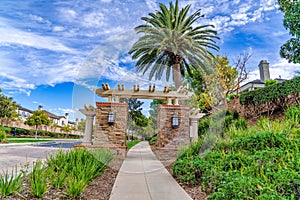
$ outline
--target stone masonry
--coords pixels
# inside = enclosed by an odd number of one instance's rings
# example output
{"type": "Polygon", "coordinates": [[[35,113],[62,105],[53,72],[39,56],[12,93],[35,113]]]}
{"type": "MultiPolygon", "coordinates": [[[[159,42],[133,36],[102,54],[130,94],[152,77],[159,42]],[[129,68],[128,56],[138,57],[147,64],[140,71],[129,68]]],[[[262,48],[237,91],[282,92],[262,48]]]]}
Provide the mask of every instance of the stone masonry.
{"type": "Polygon", "coordinates": [[[178,105],[159,105],[158,110],[158,147],[162,148],[178,148],[179,146],[186,145],[190,143],[189,128],[190,128],[189,121],[189,112],[190,110],[188,106],[178,105]],[[172,127],[172,117],[174,114],[178,115],[179,119],[179,127],[174,129],[172,127]]]}
{"type": "Polygon", "coordinates": [[[97,108],[96,113],[96,126],[94,134],[94,145],[109,148],[126,148],[126,138],[127,120],[128,106],[126,103],[104,102],[97,102],[96,104],[97,108]],[[112,126],[108,124],[108,116],[109,112],[114,112],[115,122],[112,126]]]}

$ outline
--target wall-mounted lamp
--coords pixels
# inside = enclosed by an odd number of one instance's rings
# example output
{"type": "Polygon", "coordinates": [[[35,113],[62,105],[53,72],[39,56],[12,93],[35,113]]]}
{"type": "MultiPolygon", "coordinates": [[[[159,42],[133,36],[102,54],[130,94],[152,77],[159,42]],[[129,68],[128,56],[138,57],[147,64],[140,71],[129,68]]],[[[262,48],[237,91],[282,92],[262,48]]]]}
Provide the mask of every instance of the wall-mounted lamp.
{"type": "Polygon", "coordinates": [[[108,117],[108,123],[109,125],[113,125],[115,120],[114,112],[109,112],[108,117]]]}
{"type": "Polygon", "coordinates": [[[171,119],[172,124],[172,128],[174,129],[179,127],[179,120],[178,115],[174,114],[171,119]]]}

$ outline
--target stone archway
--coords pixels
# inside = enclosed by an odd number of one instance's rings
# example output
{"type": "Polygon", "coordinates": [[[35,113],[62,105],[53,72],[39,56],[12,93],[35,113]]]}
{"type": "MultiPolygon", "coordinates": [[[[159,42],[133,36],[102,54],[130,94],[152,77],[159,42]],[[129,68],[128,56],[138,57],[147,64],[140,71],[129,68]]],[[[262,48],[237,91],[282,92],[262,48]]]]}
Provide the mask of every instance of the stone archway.
{"type": "MultiPolygon", "coordinates": [[[[155,89],[155,85],[150,85],[148,90],[141,90],[139,85],[134,85],[132,90],[124,88],[124,84],[118,84],[118,89],[111,89],[109,85],[102,83],[102,88],[95,89],[95,92],[98,96],[107,98],[108,102],[97,102],[96,106],[93,110],[93,115],[96,116],[96,127],[94,133],[94,142],[91,141],[91,133],[88,133],[89,129],[90,128],[86,127],[85,145],[90,145],[94,147],[103,147],[113,149],[117,149],[117,155],[125,156],[126,144],[126,136],[128,109],[128,105],[119,101],[122,98],[154,99],[167,100],[167,104],[158,106],[158,146],[164,149],[164,147],[173,149],[183,145],[189,144],[191,139],[197,140],[197,127],[199,116],[199,110],[192,110],[192,112],[188,106],[179,105],[178,101],[189,99],[193,93],[189,92],[186,87],[181,87],[176,91],[171,91],[170,88],[165,86],[163,90],[161,91],[155,89]],[[176,128],[172,128],[172,124],[171,120],[173,115],[178,115],[179,126],[176,128]],[[114,123],[108,123],[109,113],[114,113],[114,123]]],[[[89,105],[89,111],[81,109],[80,111],[87,116],[87,118],[91,116],[91,109],[89,105]]]]}

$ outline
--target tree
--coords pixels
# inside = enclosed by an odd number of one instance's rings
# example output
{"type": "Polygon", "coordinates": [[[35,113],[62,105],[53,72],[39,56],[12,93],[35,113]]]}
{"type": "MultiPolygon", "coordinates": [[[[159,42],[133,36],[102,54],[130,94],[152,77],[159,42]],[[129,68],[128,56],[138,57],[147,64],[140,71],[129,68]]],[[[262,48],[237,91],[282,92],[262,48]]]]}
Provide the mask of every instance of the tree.
{"type": "Polygon", "coordinates": [[[130,99],[123,99],[122,101],[127,103],[128,105],[128,110],[129,116],[132,121],[134,121],[135,125],[144,127],[147,126],[148,120],[142,113],[142,104],[143,106],[144,102],[142,102],[137,99],[133,98],[128,98],[130,99]]]}
{"type": "MultiPolygon", "coordinates": [[[[16,111],[17,111],[18,107],[17,103],[10,97],[8,97],[2,94],[2,90],[0,88],[0,119],[15,119],[19,117],[16,111]]],[[[2,123],[2,120],[1,121],[2,123]]]]}
{"type": "Polygon", "coordinates": [[[136,66],[137,71],[144,73],[149,72],[149,79],[155,78],[156,79],[160,79],[166,70],[166,78],[168,82],[172,69],[174,85],[177,90],[181,84],[182,78],[186,70],[192,77],[191,69],[195,69],[204,71],[208,71],[209,64],[214,57],[210,51],[219,49],[214,39],[219,39],[216,35],[217,33],[212,25],[197,25],[196,22],[205,16],[201,14],[200,9],[189,15],[191,5],[188,5],[180,9],[178,5],[178,0],[176,0],[175,5],[171,2],[170,2],[168,7],[160,3],[159,6],[160,10],[158,10],[154,13],[149,13],[149,17],[142,17],[141,19],[147,23],[136,27],[135,32],[143,34],[133,46],[129,52],[132,56],[133,59],[138,59],[136,66]]]}
{"type": "Polygon", "coordinates": [[[159,104],[165,104],[166,102],[166,100],[158,100],[154,99],[150,104],[150,109],[149,111],[151,122],[152,127],[155,132],[157,129],[157,113],[158,115],[157,109],[159,104]]]}
{"type": "Polygon", "coordinates": [[[48,115],[42,110],[36,110],[38,111],[34,111],[32,115],[29,117],[27,119],[24,123],[27,125],[31,126],[35,126],[36,130],[35,134],[35,138],[37,138],[37,134],[38,126],[43,125],[48,125],[50,124],[50,120],[48,115]]]}
{"type": "Polygon", "coordinates": [[[86,119],[82,120],[78,123],[77,130],[80,131],[84,132],[85,130],[85,126],[86,120],[84,120],[86,119]]]}
{"type": "Polygon", "coordinates": [[[280,53],[281,57],[285,58],[290,62],[296,63],[300,63],[300,33],[299,29],[300,25],[300,4],[299,0],[277,0],[278,3],[280,7],[279,8],[283,13],[284,11],[284,17],[283,24],[285,28],[289,30],[289,31],[292,36],[293,37],[286,42],[286,43],[281,46],[280,53]]]}
{"type": "Polygon", "coordinates": [[[246,66],[249,59],[251,58],[252,54],[248,53],[250,52],[245,52],[244,54],[240,54],[237,58],[234,65],[235,65],[235,68],[238,72],[237,78],[236,78],[234,86],[232,87],[232,91],[236,91],[236,95],[238,95],[238,90],[240,87],[242,82],[246,80],[248,78],[249,72],[248,70],[247,72],[246,66]]]}
{"type": "Polygon", "coordinates": [[[234,86],[235,82],[235,81],[238,77],[238,70],[235,68],[229,65],[229,62],[227,57],[217,56],[216,59],[216,66],[218,75],[220,79],[220,83],[222,84],[225,94],[225,97],[228,97],[227,96],[234,86]]]}

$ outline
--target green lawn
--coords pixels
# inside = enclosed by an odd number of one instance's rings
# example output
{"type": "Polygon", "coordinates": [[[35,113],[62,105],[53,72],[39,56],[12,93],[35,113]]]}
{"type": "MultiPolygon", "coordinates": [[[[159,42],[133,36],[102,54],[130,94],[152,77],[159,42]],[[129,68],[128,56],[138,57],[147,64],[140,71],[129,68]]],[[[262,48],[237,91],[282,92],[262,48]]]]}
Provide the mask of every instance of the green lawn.
{"type": "Polygon", "coordinates": [[[27,138],[7,138],[7,142],[10,143],[21,143],[36,142],[49,142],[55,140],[53,139],[43,139],[27,138]]]}
{"type": "Polygon", "coordinates": [[[132,147],[142,141],[138,140],[133,140],[135,141],[126,142],[126,145],[128,149],[132,148],[132,147]]]}

